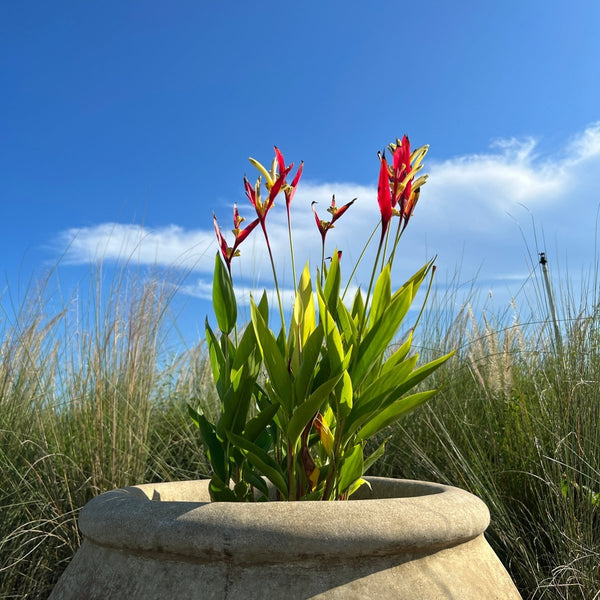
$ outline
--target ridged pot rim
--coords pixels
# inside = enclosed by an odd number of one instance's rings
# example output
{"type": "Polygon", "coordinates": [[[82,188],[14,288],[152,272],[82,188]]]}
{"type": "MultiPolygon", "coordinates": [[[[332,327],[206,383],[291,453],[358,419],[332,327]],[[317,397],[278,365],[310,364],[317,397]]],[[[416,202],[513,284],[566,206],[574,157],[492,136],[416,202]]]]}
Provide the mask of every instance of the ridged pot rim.
{"type": "Polygon", "coordinates": [[[463,543],[482,534],[489,524],[489,510],[479,498],[461,489],[436,483],[401,479],[367,477],[373,491],[363,486],[354,500],[333,502],[311,501],[291,502],[211,503],[208,491],[208,480],[200,480],[138,485],[106,492],[91,500],[81,512],[79,524],[84,537],[97,545],[137,553],[161,554],[183,560],[224,560],[245,563],[270,563],[300,560],[304,557],[326,560],[342,560],[351,557],[429,552],[463,543]]]}

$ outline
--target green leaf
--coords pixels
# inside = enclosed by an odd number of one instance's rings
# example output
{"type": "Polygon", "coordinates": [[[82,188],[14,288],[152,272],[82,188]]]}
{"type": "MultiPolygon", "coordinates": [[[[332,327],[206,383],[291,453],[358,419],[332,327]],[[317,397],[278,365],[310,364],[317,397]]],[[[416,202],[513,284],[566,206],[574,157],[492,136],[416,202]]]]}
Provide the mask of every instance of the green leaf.
{"type": "Polygon", "coordinates": [[[410,357],[381,375],[369,386],[363,392],[355,403],[353,409],[345,423],[344,430],[344,439],[348,439],[355,431],[373,416],[400,398],[422,380],[432,371],[423,372],[419,369],[412,371],[418,359],[417,355],[410,357]]]}
{"type": "Polygon", "coordinates": [[[309,267],[307,262],[302,273],[295,298],[292,318],[292,322],[290,326],[290,339],[296,337],[300,343],[298,347],[303,347],[309,336],[316,327],[316,316],[313,292],[311,282],[309,267]]]}
{"type": "Polygon", "coordinates": [[[410,331],[406,339],[400,346],[386,361],[383,366],[381,371],[381,375],[387,373],[394,367],[401,363],[406,357],[411,348],[412,344],[413,333],[414,332],[410,331]]]}
{"type": "Polygon", "coordinates": [[[214,472],[220,479],[224,481],[229,479],[226,465],[224,444],[218,438],[215,433],[214,426],[206,418],[202,413],[188,405],[188,413],[195,424],[199,427],[200,433],[209,461],[214,472]]]}
{"type": "Polygon", "coordinates": [[[353,302],[351,313],[352,317],[357,325],[364,322],[365,312],[365,307],[364,302],[360,288],[356,292],[353,302]]]}
{"type": "Polygon", "coordinates": [[[243,480],[247,482],[251,485],[258,489],[263,495],[267,500],[269,497],[269,491],[268,486],[265,480],[254,472],[248,463],[244,463],[242,470],[242,474],[243,480]]]}
{"type": "Polygon", "coordinates": [[[292,409],[292,388],[286,362],[282,353],[273,334],[267,327],[261,313],[251,299],[251,319],[267,372],[272,386],[280,402],[289,415],[292,409]]]}
{"type": "Polygon", "coordinates": [[[358,432],[356,438],[358,440],[366,440],[414,409],[436,394],[438,390],[427,390],[429,391],[420,392],[397,400],[385,409],[380,412],[363,426],[358,432]]]}
{"type": "Polygon", "coordinates": [[[214,474],[209,483],[209,491],[212,502],[236,502],[238,499],[235,494],[223,480],[214,474]]]}
{"type": "Polygon", "coordinates": [[[309,398],[298,406],[293,413],[287,429],[287,436],[291,445],[295,446],[302,432],[309,422],[319,410],[342,377],[341,373],[321,385],[311,394],[309,398]]]}
{"type": "Polygon", "coordinates": [[[258,305],[258,310],[262,317],[266,326],[268,327],[269,319],[269,313],[268,298],[266,292],[264,290],[258,305]]]}
{"type": "Polygon", "coordinates": [[[231,278],[218,252],[215,258],[215,263],[212,295],[214,311],[220,330],[227,335],[232,331],[235,326],[237,318],[237,307],[231,278]]]}
{"type": "Polygon", "coordinates": [[[253,327],[249,326],[244,329],[244,330],[235,353],[235,357],[232,364],[232,368],[237,369],[244,365],[248,366],[248,371],[253,374],[256,372],[257,376],[260,369],[260,353],[256,339],[255,333],[253,327]]]}
{"type": "Polygon", "coordinates": [[[363,474],[363,449],[362,444],[356,444],[350,451],[345,453],[341,461],[338,474],[338,492],[340,495],[345,493],[363,474]]]}
{"type": "Polygon", "coordinates": [[[317,369],[317,363],[321,351],[323,340],[323,329],[320,323],[315,330],[311,333],[304,346],[302,354],[302,359],[299,371],[295,379],[294,384],[296,395],[300,402],[308,395],[308,391],[317,369]]]}
{"type": "Polygon", "coordinates": [[[338,323],[342,333],[346,347],[353,345],[356,345],[358,330],[349,310],[341,300],[338,301],[337,311],[338,323]]]}
{"type": "Polygon", "coordinates": [[[360,407],[366,407],[374,404],[375,409],[379,408],[378,401],[381,401],[385,395],[394,390],[396,393],[414,371],[418,360],[418,355],[413,355],[395,366],[387,370],[384,375],[383,371],[361,394],[359,402],[360,407]]]}
{"type": "Polygon", "coordinates": [[[365,459],[364,464],[364,473],[366,473],[375,462],[384,455],[385,451],[385,446],[391,437],[387,437],[383,442],[376,450],[365,459]]]}
{"type": "Polygon", "coordinates": [[[342,386],[339,399],[339,408],[340,415],[343,419],[350,413],[353,405],[353,391],[351,378],[348,372],[345,369],[343,373],[342,386]]]}
{"type": "Polygon", "coordinates": [[[454,355],[454,351],[453,351],[420,367],[412,372],[398,387],[394,389],[394,397],[397,398],[404,394],[417,385],[441,366],[450,358],[454,355]]]}
{"type": "Polygon", "coordinates": [[[340,294],[340,290],[341,276],[338,253],[336,249],[332,256],[331,264],[327,272],[323,293],[326,304],[329,311],[334,318],[336,318],[337,307],[340,294]]]}
{"type": "Polygon", "coordinates": [[[284,497],[288,497],[288,488],[285,476],[281,468],[273,458],[260,447],[242,437],[231,432],[227,432],[228,437],[235,446],[239,448],[249,461],[252,464],[266,476],[281,493],[284,497]]]}
{"type": "Polygon", "coordinates": [[[280,404],[271,404],[260,412],[256,416],[249,420],[244,429],[243,436],[250,441],[255,442],[259,436],[267,427],[272,422],[275,415],[280,408],[280,404]]]}
{"type": "Polygon", "coordinates": [[[332,373],[337,373],[342,371],[345,354],[340,334],[336,323],[328,309],[324,298],[322,294],[318,292],[318,299],[321,321],[325,334],[326,346],[329,363],[332,373]]]}
{"type": "Polygon", "coordinates": [[[362,478],[360,478],[352,484],[348,490],[347,495],[348,498],[354,494],[358,489],[364,485],[367,485],[371,490],[371,484],[366,480],[362,478]]]}
{"type": "Polygon", "coordinates": [[[213,377],[219,397],[226,391],[227,367],[225,359],[219,343],[209,324],[208,319],[206,319],[205,322],[206,338],[213,377]]]}
{"type": "Polygon", "coordinates": [[[360,344],[357,355],[358,359],[356,365],[351,374],[354,386],[357,387],[368,372],[375,368],[379,368],[379,361],[383,353],[396,334],[410,306],[412,298],[410,285],[405,291],[394,299],[381,317],[371,328],[360,344]]]}
{"type": "Polygon", "coordinates": [[[235,433],[241,433],[245,426],[251,399],[254,389],[255,377],[248,376],[248,368],[244,365],[239,371],[232,370],[231,384],[221,399],[222,407],[222,414],[217,425],[217,431],[220,436],[225,437],[225,432],[231,430],[235,433]]]}
{"type": "Polygon", "coordinates": [[[396,291],[392,299],[396,296],[403,292],[408,286],[412,285],[412,294],[411,303],[418,291],[420,286],[430,271],[434,263],[435,257],[425,265],[418,271],[396,291]]]}
{"type": "Polygon", "coordinates": [[[300,501],[313,501],[322,500],[324,490],[324,486],[320,485],[314,490],[304,495],[299,498],[300,501]]]}
{"type": "Polygon", "coordinates": [[[372,299],[369,317],[369,328],[371,328],[383,315],[391,303],[391,270],[389,263],[388,263],[381,272],[377,279],[372,299]]]}

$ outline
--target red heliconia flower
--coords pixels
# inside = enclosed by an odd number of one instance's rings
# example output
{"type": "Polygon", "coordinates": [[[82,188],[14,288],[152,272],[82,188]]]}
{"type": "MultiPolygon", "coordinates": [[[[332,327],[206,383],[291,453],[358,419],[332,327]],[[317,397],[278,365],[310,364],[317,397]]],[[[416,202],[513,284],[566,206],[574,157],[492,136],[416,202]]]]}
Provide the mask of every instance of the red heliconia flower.
{"type": "Polygon", "coordinates": [[[237,204],[234,204],[234,228],[232,231],[235,237],[234,249],[236,249],[248,236],[256,226],[260,222],[258,218],[248,224],[245,228],[241,229],[240,228],[241,223],[246,219],[240,216],[237,208],[237,204]]]}
{"type": "Polygon", "coordinates": [[[380,155],[381,165],[378,192],[378,199],[382,217],[382,240],[392,216],[400,216],[402,229],[404,229],[412,215],[420,193],[420,188],[427,179],[427,175],[423,175],[415,180],[415,176],[422,168],[422,161],[428,150],[428,146],[423,146],[411,152],[409,139],[405,134],[401,141],[396,139],[396,144],[390,144],[389,148],[393,154],[392,165],[388,165],[385,155],[380,155]],[[387,176],[387,187],[385,182],[387,176]]]}
{"type": "Polygon", "coordinates": [[[383,240],[393,214],[392,196],[389,183],[389,170],[386,158],[385,159],[385,152],[381,158],[381,162],[378,186],[378,203],[380,208],[382,228],[381,238],[383,240]]]}
{"type": "Polygon", "coordinates": [[[234,228],[232,231],[235,237],[234,243],[232,247],[228,245],[221,231],[217,221],[216,215],[213,212],[213,219],[215,230],[221,253],[224,259],[229,271],[231,271],[231,263],[232,259],[240,254],[238,248],[241,244],[258,224],[261,221],[257,218],[244,228],[240,228],[241,223],[246,219],[240,216],[236,204],[234,204],[234,214],[233,218],[234,228]]]}
{"type": "Polygon", "coordinates": [[[399,204],[399,211],[403,216],[406,203],[410,198],[411,194],[411,178],[406,179],[410,174],[412,170],[410,161],[411,157],[410,144],[408,136],[404,135],[401,142],[396,146],[393,156],[393,165],[390,180],[391,180],[392,208],[399,204]]]}
{"type": "Polygon", "coordinates": [[[273,205],[276,197],[284,184],[287,172],[280,174],[268,191],[270,193],[264,203],[261,198],[261,186],[262,180],[259,175],[256,183],[253,187],[245,176],[244,178],[244,184],[247,196],[256,211],[258,219],[264,230],[266,215],[273,205]]]}
{"type": "Polygon", "coordinates": [[[326,234],[329,229],[333,227],[332,223],[328,221],[320,220],[317,213],[315,206],[318,203],[314,200],[311,205],[315,218],[316,223],[322,238],[323,244],[325,241],[326,234]]]}
{"type": "Polygon", "coordinates": [[[356,200],[356,198],[339,208],[335,204],[335,195],[333,195],[330,207],[326,210],[332,215],[331,221],[326,221],[320,220],[317,214],[315,206],[317,202],[312,201],[312,208],[319,231],[320,231],[323,243],[325,242],[325,237],[328,231],[334,227],[334,223],[341,217],[356,200]]]}
{"type": "MultiPolygon", "coordinates": [[[[302,160],[291,184],[284,182],[283,189],[286,200],[286,206],[289,216],[289,208],[294,195],[303,170],[303,162],[302,160]]],[[[293,163],[286,167],[283,155],[278,148],[274,146],[275,153],[279,171],[279,173],[289,173],[295,164],[293,163]]]]}
{"type": "Polygon", "coordinates": [[[217,219],[215,214],[213,211],[213,220],[215,231],[221,252],[224,259],[227,265],[229,266],[231,261],[232,248],[229,247],[218,225],[217,219]]]}

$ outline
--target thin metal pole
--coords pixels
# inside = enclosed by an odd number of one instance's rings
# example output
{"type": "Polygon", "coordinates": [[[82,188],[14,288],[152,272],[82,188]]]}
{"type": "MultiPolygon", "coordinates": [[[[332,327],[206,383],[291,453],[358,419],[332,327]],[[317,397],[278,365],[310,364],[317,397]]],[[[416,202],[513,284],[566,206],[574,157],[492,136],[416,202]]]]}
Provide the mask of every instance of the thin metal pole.
{"type": "Polygon", "coordinates": [[[539,255],[539,263],[542,267],[545,283],[551,316],[553,322],[556,344],[559,354],[562,354],[562,341],[559,328],[550,280],[547,265],[547,259],[545,253],[541,252],[539,255]]]}

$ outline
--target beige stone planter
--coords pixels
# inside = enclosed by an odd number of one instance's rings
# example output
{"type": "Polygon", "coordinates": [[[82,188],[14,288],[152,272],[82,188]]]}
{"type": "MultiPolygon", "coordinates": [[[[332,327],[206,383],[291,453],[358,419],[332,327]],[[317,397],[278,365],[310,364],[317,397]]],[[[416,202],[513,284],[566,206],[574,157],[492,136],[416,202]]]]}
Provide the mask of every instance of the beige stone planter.
{"type": "Polygon", "coordinates": [[[206,481],[197,481],[143,485],[107,492],[90,501],[82,511],[79,522],[85,541],[50,596],[51,600],[82,599],[281,599],[290,600],[314,598],[343,599],[365,598],[371,600],[389,598],[413,600],[454,599],[520,599],[510,577],[482,535],[489,523],[489,512],[481,500],[457,488],[416,481],[370,478],[373,492],[348,502],[277,502],[248,504],[210,503],[206,481]]]}

